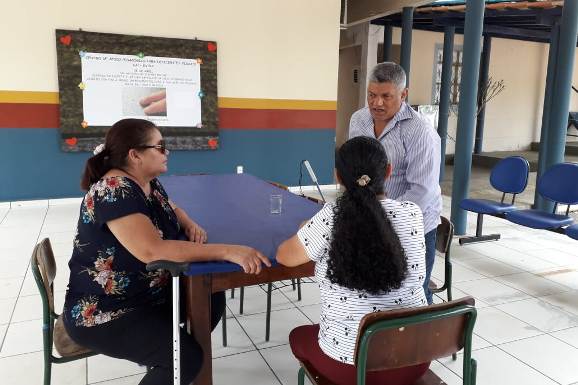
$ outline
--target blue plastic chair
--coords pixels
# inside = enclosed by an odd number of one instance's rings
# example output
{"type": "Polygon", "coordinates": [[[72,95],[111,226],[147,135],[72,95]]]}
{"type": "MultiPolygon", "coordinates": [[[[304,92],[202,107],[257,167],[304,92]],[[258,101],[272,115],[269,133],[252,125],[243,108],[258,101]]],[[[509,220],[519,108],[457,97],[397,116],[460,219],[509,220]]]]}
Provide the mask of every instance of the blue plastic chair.
{"type": "Polygon", "coordinates": [[[518,156],[513,156],[504,159],[497,163],[495,167],[491,170],[490,181],[491,185],[497,190],[502,192],[502,197],[500,202],[484,199],[465,199],[460,202],[460,207],[465,210],[477,213],[477,224],[475,236],[460,238],[459,245],[470,243],[500,239],[500,234],[482,235],[483,214],[500,217],[504,217],[505,213],[518,209],[514,205],[516,195],[524,191],[527,185],[530,167],[528,162],[525,158],[518,156]],[[511,203],[505,203],[506,194],[512,194],[512,198],[511,203]]]}
{"type": "Polygon", "coordinates": [[[566,236],[567,235],[571,238],[578,240],[578,225],[573,225],[565,229],[566,236]]]}
{"type": "Polygon", "coordinates": [[[573,224],[573,220],[569,215],[570,205],[578,204],[578,164],[574,163],[560,163],[552,166],[539,178],[537,189],[538,193],[543,197],[555,203],[552,214],[541,210],[533,209],[510,211],[505,216],[508,221],[530,228],[551,230],[560,232],[564,232],[562,227],[573,224]],[[566,215],[556,214],[557,208],[559,204],[567,205],[566,215]]]}

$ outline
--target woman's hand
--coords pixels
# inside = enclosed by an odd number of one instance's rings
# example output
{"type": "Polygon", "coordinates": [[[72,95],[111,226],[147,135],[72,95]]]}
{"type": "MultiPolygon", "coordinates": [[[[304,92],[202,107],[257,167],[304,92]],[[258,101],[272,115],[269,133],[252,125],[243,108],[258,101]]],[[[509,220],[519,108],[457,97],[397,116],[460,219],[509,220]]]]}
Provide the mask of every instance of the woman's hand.
{"type": "Polygon", "coordinates": [[[186,235],[191,242],[198,243],[205,243],[207,240],[207,234],[205,230],[200,226],[198,224],[191,220],[184,230],[186,235]]]}
{"type": "Polygon", "coordinates": [[[258,251],[250,247],[235,245],[231,245],[228,249],[224,260],[235,263],[241,266],[245,273],[254,274],[259,274],[262,268],[262,264],[264,264],[268,267],[272,266],[270,260],[258,251]]]}

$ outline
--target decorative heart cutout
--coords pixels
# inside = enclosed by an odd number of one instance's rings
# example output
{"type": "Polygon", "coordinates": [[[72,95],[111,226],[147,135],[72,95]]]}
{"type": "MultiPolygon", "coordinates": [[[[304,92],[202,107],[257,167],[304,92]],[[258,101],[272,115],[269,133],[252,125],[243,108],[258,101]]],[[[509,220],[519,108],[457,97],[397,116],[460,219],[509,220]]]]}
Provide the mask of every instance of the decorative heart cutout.
{"type": "Polygon", "coordinates": [[[218,144],[218,140],[214,138],[212,138],[208,140],[208,144],[211,149],[215,149],[216,148],[218,144]]]}
{"type": "Polygon", "coordinates": [[[71,147],[76,145],[78,141],[79,140],[75,137],[71,137],[73,138],[69,138],[65,139],[65,143],[69,146],[71,147]]]}
{"type": "Polygon", "coordinates": [[[67,35],[60,37],[60,39],[59,39],[62,44],[66,46],[70,46],[72,40],[72,36],[71,35],[67,35]]]}
{"type": "Polygon", "coordinates": [[[211,42],[210,41],[207,45],[207,48],[209,52],[216,52],[217,50],[217,45],[215,43],[211,42]]]}

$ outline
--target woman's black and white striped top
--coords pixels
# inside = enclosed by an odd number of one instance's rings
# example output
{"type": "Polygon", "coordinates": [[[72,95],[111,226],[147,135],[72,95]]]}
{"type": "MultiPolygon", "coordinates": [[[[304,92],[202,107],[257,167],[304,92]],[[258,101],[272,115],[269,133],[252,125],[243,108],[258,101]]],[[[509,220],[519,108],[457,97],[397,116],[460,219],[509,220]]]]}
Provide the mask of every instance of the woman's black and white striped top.
{"type": "Polygon", "coordinates": [[[319,344],[324,353],[336,360],[353,365],[353,358],[359,323],[364,315],[372,312],[427,305],[423,285],[425,274],[425,246],[422,213],[419,207],[411,202],[401,202],[385,198],[381,203],[399,238],[407,258],[408,274],[399,289],[377,295],[350,289],[331,283],[327,277],[327,262],[333,223],[333,203],[326,204],[297,234],[300,241],[304,246],[309,257],[316,263],[315,274],[320,290],[322,304],[321,305],[319,344]]]}

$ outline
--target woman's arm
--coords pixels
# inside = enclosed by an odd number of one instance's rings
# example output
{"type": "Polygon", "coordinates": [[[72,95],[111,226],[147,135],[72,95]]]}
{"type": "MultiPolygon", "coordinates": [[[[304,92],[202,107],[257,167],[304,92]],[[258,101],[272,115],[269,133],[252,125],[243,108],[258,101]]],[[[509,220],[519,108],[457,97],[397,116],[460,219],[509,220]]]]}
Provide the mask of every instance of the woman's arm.
{"type": "Polygon", "coordinates": [[[205,243],[207,240],[207,234],[205,230],[190,218],[186,212],[182,209],[177,206],[174,202],[169,199],[169,203],[176,215],[179,224],[184,231],[190,241],[198,243],[205,243]]]}
{"type": "Polygon", "coordinates": [[[157,260],[166,260],[180,262],[214,261],[225,260],[240,265],[246,273],[259,274],[263,263],[267,266],[271,265],[269,259],[253,248],[237,245],[215,244],[209,245],[173,240],[163,240],[158,231],[147,216],[140,213],[136,213],[112,220],[107,223],[108,228],[122,245],[134,256],[142,262],[147,263],[157,260]]]}
{"type": "Polygon", "coordinates": [[[291,267],[301,265],[310,261],[311,261],[304,247],[300,241],[297,235],[295,235],[285,241],[279,246],[277,251],[276,258],[277,262],[285,266],[291,267]]]}

